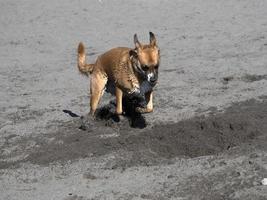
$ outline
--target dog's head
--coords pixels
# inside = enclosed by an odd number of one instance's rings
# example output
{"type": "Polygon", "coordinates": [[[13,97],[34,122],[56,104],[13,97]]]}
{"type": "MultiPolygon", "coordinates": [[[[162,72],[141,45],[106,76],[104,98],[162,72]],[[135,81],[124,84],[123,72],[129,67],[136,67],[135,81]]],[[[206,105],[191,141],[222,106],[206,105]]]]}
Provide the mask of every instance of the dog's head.
{"type": "Polygon", "coordinates": [[[134,36],[135,49],[130,51],[130,56],[132,56],[135,60],[135,64],[134,64],[137,71],[143,78],[144,79],[148,81],[153,85],[157,84],[158,76],[158,71],[160,59],[160,51],[157,45],[157,42],[155,36],[152,32],[149,32],[150,38],[150,43],[148,44],[142,44],[139,42],[136,33],[134,36]]]}

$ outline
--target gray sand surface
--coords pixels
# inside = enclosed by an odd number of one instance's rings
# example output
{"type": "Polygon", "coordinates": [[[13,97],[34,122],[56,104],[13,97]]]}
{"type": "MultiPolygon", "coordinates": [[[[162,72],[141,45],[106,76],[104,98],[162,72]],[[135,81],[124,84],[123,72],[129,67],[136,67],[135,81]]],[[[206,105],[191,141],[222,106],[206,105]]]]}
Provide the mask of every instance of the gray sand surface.
{"type": "MultiPolygon", "coordinates": [[[[238,199],[267,199],[267,186],[261,185],[261,180],[267,176],[267,1],[263,0],[192,0],[188,1],[146,0],[127,1],[123,0],[86,0],[76,1],[64,0],[52,1],[16,0],[8,1],[0,0],[0,82],[0,200],[78,200],[101,199],[199,199],[207,200],[238,199]],[[148,42],[150,30],[155,33],[161,50],[161,60],[159,82],[155,89],[155,112],[138,117],[136,123],[147,127],[132,128],[127,118],[118,123],[109,118],[95,121],[94,126],[84,130],[79,129],[82,123],[79,117],[72,117],[62,110],[82,116],[89,112],[88,79],[79,73],[76,66],[76,49],[79,42],[85,42],[87,53],[87,61],[92,62],[102,53],[111,48],[119,46],[134,47],[133,36],[137,32],[140,42],[148,42]]],[[[115,97],[105,94],[101,101],[100,107],[106,106],[115,97]]]]}

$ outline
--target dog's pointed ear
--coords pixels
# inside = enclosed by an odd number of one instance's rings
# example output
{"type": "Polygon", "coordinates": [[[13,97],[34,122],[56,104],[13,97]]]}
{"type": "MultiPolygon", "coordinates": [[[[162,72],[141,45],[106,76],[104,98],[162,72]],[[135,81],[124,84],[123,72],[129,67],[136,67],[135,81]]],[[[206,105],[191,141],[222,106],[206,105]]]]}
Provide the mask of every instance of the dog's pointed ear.
{"type": "Polygon", "coordinates": [[[141,48],[141,43],[138,41],[137,34],[134,34],[134,43],[136,48],[141,48]]]}
{"type": "Polygon", "coordinates": [[[151,32],[149,32],[150,38],[150,45],[152,46],[156,46],[157,44],[155,35],[151,32]]]}
{"type": "Polygon", "coordinates": [[[138,56],[137,51],[135,49],[131,49],[129,52],[130,57],[137,58],[138,56]]]}

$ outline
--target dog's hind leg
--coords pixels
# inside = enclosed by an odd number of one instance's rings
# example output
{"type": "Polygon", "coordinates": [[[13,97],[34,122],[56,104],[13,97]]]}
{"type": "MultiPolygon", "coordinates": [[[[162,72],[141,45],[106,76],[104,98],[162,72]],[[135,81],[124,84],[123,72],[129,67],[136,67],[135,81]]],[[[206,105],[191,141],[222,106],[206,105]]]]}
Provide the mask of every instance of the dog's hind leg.
{"type": "Polygon", "coordinates": [[[90,115],[94,116],[96,110],[99,103],[100,99],[102,96],[103,95],[105,86],[107,82],[107,78],[104,77],[98,74],[93,74],[91,78],[90,89],[91,96],[90,99],[90,115]]]}

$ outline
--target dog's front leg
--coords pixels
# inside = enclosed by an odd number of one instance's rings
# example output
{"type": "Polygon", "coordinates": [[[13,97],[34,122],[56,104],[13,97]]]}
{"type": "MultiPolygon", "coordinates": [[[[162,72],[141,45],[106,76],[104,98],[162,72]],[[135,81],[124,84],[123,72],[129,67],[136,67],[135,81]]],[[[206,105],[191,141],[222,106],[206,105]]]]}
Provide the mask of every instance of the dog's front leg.
{"type": "Polygon", "coordinates": [[[147,106],[145,108],[139,107],[136,108],[136,111],[140,113],[148,113],[153,112],[153,91],[150,91],[146,93],[145,96],[147,104],[147,106]]]}
{"type": "Polygon", "coordinates": [[[123,111],[122,108],[122,102],[123,92],[120,88],[116,87],[116,113],[117,115],[121,115],[123,111]]]}
{"type": "Polygon", "coordinates": [[[153,112],[153,91],[151,91],[145,94],[146,100],[148,102],[147,105],[147,112],[153,112]]]}

